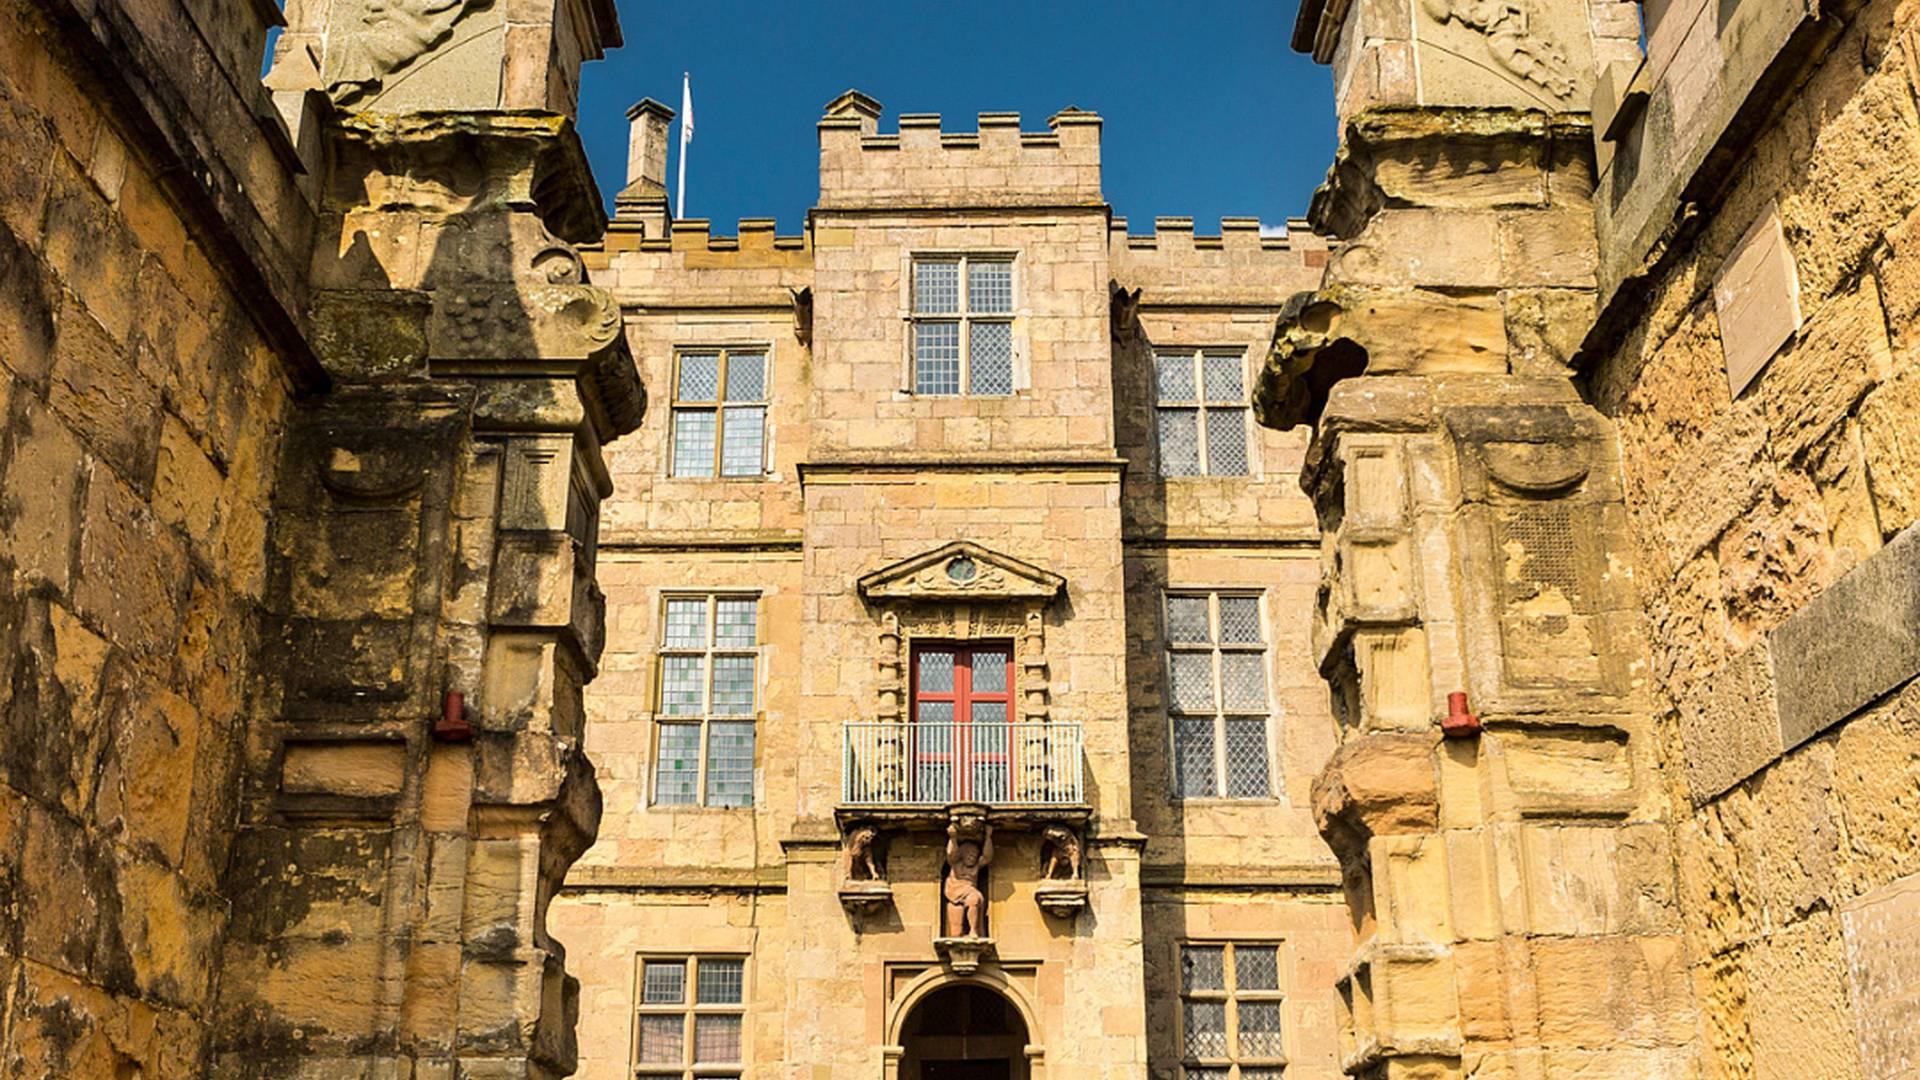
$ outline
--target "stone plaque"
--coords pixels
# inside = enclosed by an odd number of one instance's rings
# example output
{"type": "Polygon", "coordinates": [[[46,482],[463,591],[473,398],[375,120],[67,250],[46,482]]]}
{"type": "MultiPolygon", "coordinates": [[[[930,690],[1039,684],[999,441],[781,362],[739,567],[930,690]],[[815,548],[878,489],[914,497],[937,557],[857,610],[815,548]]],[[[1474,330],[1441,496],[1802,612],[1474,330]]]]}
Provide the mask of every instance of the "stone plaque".
{"type": "Polygon", "coordinates": [[[1801,318],[1796,267],[1774,204],[1770,203],[1723,264],[1714,279],[1714,293],[1730,393],[1737,398],[1785,342],[1799,330],[1801,318]]]}

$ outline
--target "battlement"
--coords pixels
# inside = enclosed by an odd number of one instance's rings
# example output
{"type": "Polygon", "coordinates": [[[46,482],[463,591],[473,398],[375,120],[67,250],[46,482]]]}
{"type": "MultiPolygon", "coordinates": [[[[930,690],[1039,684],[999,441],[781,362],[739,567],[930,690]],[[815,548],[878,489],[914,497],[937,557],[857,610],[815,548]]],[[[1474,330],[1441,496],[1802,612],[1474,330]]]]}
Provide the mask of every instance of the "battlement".
{"type": "Polygon", "coordinates": [[[651,236],[642,223],[617,217],[609,222],[604,240],[599,245],[583,246],[581,250],[603,250],[610,254],[625,252],[684,252],[688,251],[735,252],[805,251],[810,249],[810,234],[778,235],[774,218],[739,218],[734,235],[713,235],[709,219],[692,218],[669,222],[666,236],[651,236]]]}
{"type": "Polygon", "coordinates": [[[1050,117],[1047,131],[1021,131],[1017,112],[979,113],[974,131],[945,132],[939,114],[913,113],[900,115],[896,134],[879,134],[880,103],[852,89],[829,103],[819,124],[821,209],[997,208],[1098,206],[1104,203],[1100,187],[1100,116],[1070,107],[1050,117]]]}
{"type": "Polygon", "coordinates": [[[1128,289],[1140,288],[1147,304],[1277,304],[1291,293],[1316,288],[1330,256],[1329,241],[1311,232],[1305,219],[1289,218],[1283,235],[1263,235],[1257,217],[1223,217],[1218,235],[1196,235],[1191,217],[1155,217],[1151,233],[1131,235],[1127,219],[1115,216],[1109,224],[1109,261],[1115,280],[1128,289]]]}

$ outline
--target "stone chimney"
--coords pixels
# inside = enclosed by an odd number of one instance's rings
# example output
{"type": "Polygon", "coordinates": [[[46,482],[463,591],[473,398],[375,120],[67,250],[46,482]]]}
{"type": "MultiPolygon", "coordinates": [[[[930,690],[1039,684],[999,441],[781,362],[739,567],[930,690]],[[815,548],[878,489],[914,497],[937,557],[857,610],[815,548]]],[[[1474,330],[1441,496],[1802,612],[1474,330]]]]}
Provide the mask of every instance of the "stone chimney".
{"type": "Polygon", "coordinates": [[[669,128],[676,114],[672,109],[651,98],[644,98],[626,112],[630,123],[629,146],[625,187],[620,196],[665,195],[669,128]]]}
{"type": "Polygon", "coordinates": [[[675,116],[675,111],[648,97],[628,109],[630,128],[626,186],[615,196],[615,220],[642,222],[644,237],[665,237],[671,216],[666,181],[670,126],[675,116]]]}

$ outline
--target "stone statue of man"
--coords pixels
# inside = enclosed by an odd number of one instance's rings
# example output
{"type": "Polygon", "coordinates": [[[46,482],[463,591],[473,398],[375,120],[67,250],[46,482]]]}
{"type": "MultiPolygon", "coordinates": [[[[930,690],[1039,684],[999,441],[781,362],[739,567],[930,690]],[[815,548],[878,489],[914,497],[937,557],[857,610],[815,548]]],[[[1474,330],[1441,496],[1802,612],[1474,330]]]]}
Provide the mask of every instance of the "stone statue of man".
{"type": "Polygon", "coordinates": [[[961,937],[984,937],[984,894],[980,887],[980,874],[992,859],[992,825],[985,825],[982,842],[960,836],[958,824],[949,824],[946,852],[948,871],[943,886],[948,936],[961,937]]]}

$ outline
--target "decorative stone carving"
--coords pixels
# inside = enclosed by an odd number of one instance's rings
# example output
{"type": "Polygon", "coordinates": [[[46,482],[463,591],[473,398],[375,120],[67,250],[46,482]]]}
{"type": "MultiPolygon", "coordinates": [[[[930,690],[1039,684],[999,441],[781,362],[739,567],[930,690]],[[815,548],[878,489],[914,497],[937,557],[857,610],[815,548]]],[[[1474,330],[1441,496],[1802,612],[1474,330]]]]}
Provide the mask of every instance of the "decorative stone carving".
{"type": "MultiPolygon", "coordinates": [[[[530,287],[497,287],[471,286],[436,291],[429,339],[435,359],[494,358],[530,353],[537,356],[586,357],[609,347],[620,335],[622,318],[618,304],[607,291],[590,285],[556,284],[530,287]]],[[[564,271],[564,262],[555,266],[564,271]]]]}
{"type": "Polygon", "coordinates": [[[1072,917],[1087,906],[1087,887],[1081,875],[1082,845],[1078,833],[1062,825],[1048,825],[1042,829],[1042,856],[1041,881],[1036,887],[1036,902],[1048,913],[1064,918],[1072,917]]]}
{"type": "Polygon", "coordinates": [[[797,341],[804,346],[810,346],[812,342],[814,301],[811,287],[789,290],[792,298],[792,312],[794,332],[797,341]]]}
{"type": "Polygon", "coordinates": [[[992,824],[981,823],[977,834],[969,827],[975,819],[957,816],[947,830],[946,860],[947,867],[942,889],[944,904],[944,927],[946,939],[985,939],[986,896],[980,886],[982,873],[992,860],[992,824]]]}
{"type": "Polygon", "coordinates": [[[1138,314],[1142,293],[1142,288],[1126,289],[1117,282],[1110,282],[1110,332],[1114,342],[1125,343],[1137,338],[1139,330],[1138,314]]]}
{"type": "Polygon", "coordinates": [[[1079,838],[1073,831],[1063,826],[1047,826],[1042,833],[1044,848],[1042,879],[1075,881],[1081,877],[1082,850],[1079,838]]]}
{"type": "Polygon", "coordinates": [[[1452,20],[1484,36],[1488,50],[1500,66],[1517,77],[1542,87],[1556,98],[1564,101],[1572,98],[1576,85],[1565,52],[1560,46],[1535,32],[1533,25],[1536,14],[1524,0],[1423,0],[1422,6],[1430,17],[1443,26],[1452,20]]]}
{"type": "Polygon", "coordinates": [[[1064,579],[1029,563],[994,552],[968,541],[958,541],[875,571],[858,580],[860,594],[870,600],[897,599],[934,600],[987,599],[1051,599],[1064,591],[1064,579]]]}
{"type": "Polygon", "coordinates": [[[470,14],[493,7],[493,0],[365,0],[356,19],[348,15],[349,25],[335,29],[327,91],[337,104],[347,105],[376,94],[393,74],[414,64],[449,42],[470,14]]]}
{"type": "Polygon", "coordinates": [[[983,961],[993,955],[993,942],[986,938],[960,938],[946,937],[935,940],[936,950],[944,959],[954,974],[964,976],[971,975],[978,970],[983,961]]]}
{"type": "Polygon", "coordinates": [[[842,904],[849,912],[862,913],[876,911],[892,901],[892,889],[881,867],[878,851],[882,840],[879,830],[871,824],[859,824],[849,829],[843,840],[839,894],[842,904]]]}

